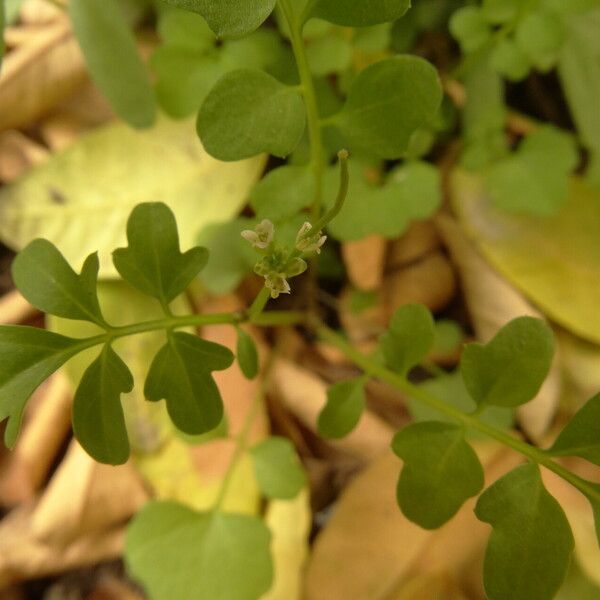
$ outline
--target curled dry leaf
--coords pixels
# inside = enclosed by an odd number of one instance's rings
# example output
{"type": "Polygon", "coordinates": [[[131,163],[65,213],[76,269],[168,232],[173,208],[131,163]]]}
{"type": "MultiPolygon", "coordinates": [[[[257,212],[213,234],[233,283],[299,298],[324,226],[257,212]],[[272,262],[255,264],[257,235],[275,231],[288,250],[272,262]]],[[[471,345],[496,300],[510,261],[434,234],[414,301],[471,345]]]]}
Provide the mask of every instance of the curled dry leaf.
{"type": "Polygon", "coordinates": [[[0,78],[0,131],[29,124],[48,112],[54,107],[68,97],[88,80],[83,59],[68,20],[62,18],[50,24],[32,38],[31,41],[18,47],[6,57],[0,78]]]}
{"type": "Polygon", "coordinates": [[[387,259],[387,270],[395,270],[404,267],[433,252],[439,248],[441,244],[440,238],[434,223],[430,220],[424,220],[422,221],[413,221],[405,233],[399,238],[391,242],[387,259]]]}
{"type": "Polygon", "coordinates": [[[31,531],[35,538],[58,545],[67,545],[80,538],[91,533],[103,533],[123,523],[139,509],[148,499],[147,493],[140,479],[130,463],[116,467],[97,463],[85,452],[77,442],[73,440],[64,459],[55,473],[35,508],[31,522],[31,531]]]}
{"type": "Polygon", "coordinates": [[[31,167],[45,162],[49,155],[48,151],[43,147],[19,131],[14,130],[10,130],[0,133],[0,182],[9,183],[18,179],[31,167]]]}
{"type": "Polygon", "coordinates": [[[74,569],[115,559],[120,556],[124,535],[124,528],[119,527],[106,532],[85,534],[66,546],[56,545],[38,539],[34,534],[31,527],[33,506],[29,505],[16,509],[0,523],[0,589],[20,581],[52,575],[74,569]]]}
{"type": "MultiPolygon", "coordinates": [[[[427,531],[408,521],[399,510],[396,500],[396,484],[402,463],[390,453],[386,453],[372,463],[352,481],[340,498],[327,525],[317,538],[307,571],[306,600],[386,600],[402,596],[404,589],[419,576],[441,576],[453,582],[453,587],[459,584],[469,597],[483,597],[480,571],[472,562],[480,561],[490,529],[474,517],[473,510],[475,499],[470,499],[450,522],[436,531],[427,531]],[[480,578],[474,583],[470,580],[474,572],[480,578]],[[344,565],[344,577],[339,576],[340,565],[344,565]]],[[[485,467],[487,484],[518,464],[519,457],[493,444],[479,446],[478,453],[485,467]]]]}
{"type": "MultiPolygon", "coordinates": [[[[514,318],[525,315],[543,318],[542,314],[533,307],[511,284],[500,275],[484,260],[464,234],[457,222],[447,215],[440,215],[436,222],[460,275],[462,287],[478,339],[484,342],[489,341],[501,327],[514,318]]],[[[541,440],[551,423],[557,409],[561,391],[561,377],[559,361],[556,356],[552,369],[536,397],[530,402],[517,409],[517,415],[520,423],[526,432],[535,440],[541,440]]]]}
{"type": "Polygon", "coordinates": [[[62,374],[56,373],[40,391],[40,395],[33,411],[25,423],[14,450],[8,455],[6,470],[0,478],[0,501],[4,504],[12,505],[24,501],[32,500],[36,492],[48,476],[49,472],[71,429],[71,396],[69,383],[62,374]]]}
{"type": "Polygon", "coordinates": [[[342,254],[347,271],[348,276],[352,284],[358,289],[367,291],[376,289],[380,286],[382,281],[387,243],[383,237],[376,235],[372,235],[357,241],[346,242],[342,244],[342,254]]]}
{"type": "Polygon", "coordinates": [[[424,304],[434,313],[442,309],[453,299],[457,285],[455,273],[448,259],[440,251],[425,256],[420,260],[388,275],[385,280],[384,287],[386,309],[390,318],[400,306],[413,303],[424,304]]]}
{"type": "Polygon", "coordinates": [[[16,289],[0,297],[0,324],[5,325],[23,323],[38,313],[38,312],[16,289]]]}
{"type": "MultiPolygon", "coordinates": [[[[272,393],[277,394],[285,406],[308,428],[315,431],[318,415],[326,403],[327,385],[317,377],[308,371],[284,359],[278,359],[274,365],[270,389],[272,393]]],[[[347,436],[339,441],[331,442],[332,446],[365,461],[371,460],[388,449],[393,433],[392,428],[372,413],[365,410],[356,428],[347,436]]]]}

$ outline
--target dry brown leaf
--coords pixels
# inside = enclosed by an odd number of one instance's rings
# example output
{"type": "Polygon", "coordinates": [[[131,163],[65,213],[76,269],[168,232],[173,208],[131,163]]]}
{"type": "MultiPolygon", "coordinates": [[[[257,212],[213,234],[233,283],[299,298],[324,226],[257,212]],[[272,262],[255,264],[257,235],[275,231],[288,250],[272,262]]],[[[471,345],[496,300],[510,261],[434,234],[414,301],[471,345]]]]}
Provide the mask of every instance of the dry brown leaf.
{"type": "Polygon", "coordinates": [[[411,303],[420,303],[428,307],[432,312],[436,312],[444,308],[451,300],[455,293],[457,285],[454,271],[448,259],[439,251],[426,256],[421,260],[411,264],[402,269],[391,273],[386,277],[383,290],[385,295],[385,304],[390,317],[400,306],[411,303]]]}
{"type": "Polygon", "coordinates": [[[43,389],[40,397],[25,423],[14,450],[10,453],[6,470],[2,475],[0,486],[0,501],[6,505],[13,505],[19,502],[32,500],[36,492],[47,478],[50,470],[70,431],[71,425],[71,391],[67,379],[59,373],[52,376],[43,389]]]}
{"type": "Polygon", "coordinates": [[[0,133],[0,182],[10,183],[21,177],[32,166],[44,163],[49,158],[49,151],[29,138],[19,131],[14,130],[10,130],[0,133]]]}
{"type": "Polygon", "coordinates": [[[18,324],[26,321],[38,313],[38,312],[16,289],[0,297],[0,324],[4,325],[13,324],[18,324]]]}
{"type": "Polygon", "coordinates": [[[31,520],[31,533],[37,539],[56,545],[69,546],[77,540],[91,533],[100,534],[123,523],[140,508],[147,499],[148,495],[134,469],[130,463],[116,467],[97,463],[74,440],[36,507],[31,520]]]}
{"type": "Polygon", "coordinates": [[[47,26],[27,43],[19,46],[6,56],[0,78],[0,131],[29,124],[48,112],[54,107],[67,98],[87,81],[86,71],[83,58],[67,19],[62,18],[47,26]]]}
{"type": "Polygon", "coordinates": [[[342,244],[342,254],[347,271],[348,276],[351,282],[356,288],[367,291],[376,289],[380,286],[382,282],[387,242],[383,237],[376,235],[372,235],[357,241],[346,242],[342,244]]]}
{"type": "MultiPolygon", "coordinates": [[[[278,359],[274,365],[271,381],[270,391],[278,396],[282,403],[309,429],[315,430],[318,416],[326,401],[327,386],[323,381],[308,371],[284,359],[278,359]]],[[[393,434],[392,428],[383,421],[369,411],[365,411],[356,429],[342,440],[330,442],[333,447],[350,454],[362,460],[371,460],[387,449],[393,434]]]]}
{"type": "Polygon", "coordinates": [[[36,25],[52,23],[56,21],[64,18],[64,11],[45,0],[26,0],[23,4],[20,10],[20,18],[21,22],[31,25],[36,25]]]}
{"type": "Polygon", "coordinates": [[[423,221],[413,221],[403,236],[391,243],[387,259],[387,268],[393,270],[403,267],[435,251],[440,247],[441,243],[437,230],[431,220],[425,220],[423,221]]]}
{"type": "Polygon", "coordinates": [[[350,340],[362,351],[367,353],[375,349],[377,343],[377,339],[385,330],[388,321],[388,317],[383,303],[384,291],[377,293],[376,301],[370,306],[362,310],[358,311],[352,309],[351,304],[353,292],[350,288],[346,288],[340,295],[339,302],[339,318],[350,340]]]}
{"type": "MultiPolygon", "coordinates": [[[[79,537],[65,547],[39,540],[34,534],[32,528],[32,514],[36,507],[28,505],[13,511],[0,523],[0,589],[22,580],[42,577],[117,558],[121,553],[124,535],[124,530],[120,528],[105,532],[92,533],[79,537]]],[[[63,504],[68,504],[69,496],[63,498],[63,504]]]]}
{"type": "MultiPolygon", "coordinates": [[[[469,597],[483,598],[480,569],[477,573],[478,590],[472,588],[473,563],[482,553],[490,528],[478,521],[472,512],[475,500],[469,500],[451,521],[438,530],[427,531],[408,521],[401,513],[396,502],[395,490],[401,464],[398,458],[387,452],[364,470],[345,490],[334,510],[330,521],[317,538],[308,568],[306,600],[388,600],[400,597],[407,583],[420,576],[443,576],[449,578],[469,592],[469,597]],[[343,576],[339,575],[343,564],[343,576]]],[[[517,455],[492,444],[479,447],[479,453],[486,472],[486,479],[488,484],[520,462],[517,455]]]]}
{"type": "MultiPolygon", "coordinates": [[[[456,221],[447,215],[439,215],[436,222],[460,275],[463,290],[477,336],[481,341],[486,342],[495,335],[501,327],[514,318],[525,315],[543,318],[542,314],[538,311],[509,283],[502,277],[484,260],[464,234],[456,221]]],[[[537,441],[541,440],[551,424],[557,409],[562,387],[559,361],[556,356],[551,371],[536,397],[529,403],[517,409],[518,420],[528,435],[537,441]]]]}

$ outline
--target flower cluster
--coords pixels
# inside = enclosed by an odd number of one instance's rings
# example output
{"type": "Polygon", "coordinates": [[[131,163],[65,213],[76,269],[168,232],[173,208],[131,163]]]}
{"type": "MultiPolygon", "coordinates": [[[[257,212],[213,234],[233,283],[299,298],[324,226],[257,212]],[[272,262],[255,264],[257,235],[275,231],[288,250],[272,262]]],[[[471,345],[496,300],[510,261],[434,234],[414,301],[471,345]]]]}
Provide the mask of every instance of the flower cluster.
{"type": "Polygon", "coordinates": [[[275,244],[275,228],[272,222],[265,219],[252,230],[245,230],[240,234],[259,252],[265,256],[254,266],[255,273],[265,278],[265,286],[270,290],[272,298],[277,298],[281,294],[288,294],[292,292],[288,279],[299,275],[307,269],[307,262],[302,258],[302,254],[320,253],[326,238],[321,232],[311,235],[312,225],[307,222],[301,227],[296,237],[295,248],[291,251],[275,244]]]}

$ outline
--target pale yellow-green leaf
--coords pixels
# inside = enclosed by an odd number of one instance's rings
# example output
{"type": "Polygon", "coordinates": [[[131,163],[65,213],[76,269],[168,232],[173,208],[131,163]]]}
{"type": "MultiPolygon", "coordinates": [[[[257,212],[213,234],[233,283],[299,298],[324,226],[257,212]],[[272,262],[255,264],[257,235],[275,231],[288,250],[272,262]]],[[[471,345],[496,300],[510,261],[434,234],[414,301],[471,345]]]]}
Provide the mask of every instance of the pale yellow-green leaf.
{"type": "Polygon", "coordinates": [[[89,253],[100,250],[101,277],[111,277],[117,275],[109,255],[115,248],[125,245],[125,231],[127,218],[135,205],[142,202],[164,202],[172,208],[177,218],[182,248],[186,250],[194,244],[198,232],[209,223],[225,221],[235,215],[244,204],[250,189],[261,174],[264,164],[264,156],[235,163],[220,163],[206,154],[197,137],[193,123],[189,121],[174,122],[163,118],[152,129],[136,131],[121,123],[105,126],[84,137],[69,149],[52,157],[47,163],[30,171],[24,178],[0,191],[0,239],[18,251],[33,238],[44,237],[53,242],[77,269],[89,253]]]}
{"type": "Polygon", "coordinates": [[[487,259],[503,276],[519,289],[551,319],[580,336],[596,343],[600,342],[600,221],[600,193],[589,188],[582,180],[575,178],[571,182],[569,199],[554,217],[539,217],[511,215],[494,209],[480,179],[457,170],[453,175],[452,186],[453,206],[463,226],[487,259]]]}
{"type": "Polygon", "coordinates": [[[298,600],[302,597],[304,568],[309,552],[308,539],[311,528],[311,513],[309,492],[305,489],[292,500],[275,500],[270,502],[266,514],[265,520],[272,534],[272,549],[275,575],[273,585],[269,592],[261,597],[261,600],[298,600]]]}

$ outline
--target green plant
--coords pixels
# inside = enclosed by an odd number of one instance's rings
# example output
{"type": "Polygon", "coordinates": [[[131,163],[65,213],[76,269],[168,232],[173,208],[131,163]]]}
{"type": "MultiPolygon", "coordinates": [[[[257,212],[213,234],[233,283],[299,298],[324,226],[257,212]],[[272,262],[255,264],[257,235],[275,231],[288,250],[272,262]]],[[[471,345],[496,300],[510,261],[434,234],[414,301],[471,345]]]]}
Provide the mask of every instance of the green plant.
{"type": "MultiPolygon", "coordinates": [[[[266,152],[289,162],[270,171],[250,194],[256,219],[240,219],[206,234],[206,245],[181,252],[175,216],[164,203],[142,203],[132,211],[127,226],[128,247],[113,251],[113,264],[124,281],[160,304],[163,318],[118,327],[106,321],[96,292],[99,264],[97,255],[90,254],[77,274],[52,243],[37,238],[25,247],[13,262],[14,284],[33,305],[50,315],[93,323],[98,333],[77,340],[42,328],[0,327],[0,418],[9,418],[4,441],[14,445],[27,401],[36,388],[67,361],[88,348],[101,350],[82,376],[73,404],[73,433],[89,454],[102,463],[122,464],[130,455],[127,425],[119,397],[134,387],[131,371],[112,346],[119,338],[164,330],[166,340],[152,362],[143,390],[148,401],[164,401],[174,426],[187,435],[214,432],[223,423],[223,406],[212,372],[229,368],[235,357],[229,350],[181,329],[214,323],[237,328],[237,359],[247,378],[258,376],[258,354],[251,337],[239,326],[247,322],[260,327],[302,326],[352,360],[363,375],[333,386],[317,426],[324,437],[339,438],[353,430],[364,408],[364,387],[372,377],[386,382],[432,410],[437,418],[412,424],[396,433],[391,448],[404,462],[397,488],[398,504],[407,517],[424,528],[438,528],[453,517],[467,499],[479,495],[476,516],[493,527],[484,564],[484,583],[490,599],[552,598],[565,578],[574,542],[563,510],[543,486],[539,467],[550,470],[577,488],[593,506],[600,541],[600,484],[583,479],[557,461],[558,456],[578,456],[600,466],[600,396],[595,396],[571,419],[552,446],[543,450],[488,422],[490,408],[514,408],[532,400],[548,375],[555,350],[551,328],[538,319],[523,317],[507,323],[487,345],[472,343],[463,349],[460,372],[474,406],[464,411],[409,380],[410,371],[426,360],[435,340],[434,318],[423,306],[409,305],[397,310],[373,357],[362,354],[320,319],[311,291],[293,310],[266,310],[267,301],[292,292],[294,278],[307,271],[314,285],[318,278],[318,255],[327,248],[325,234],[343,242],[376,233],[392,239],[402,233],[410,221],[431,216],[441,204],[438,169],[422,160],[453,126],[453,111],[444,104],[440,76],[428,61],[410,54],[375,59],[390,44],[402,47],[434,3],[424,0],[413,18],[408,0],[263,0],[243,1],[167,0],[167,4],[189,12],[161,8],[158,19],[162,42],[152,57],[161,108],[174,117],[188,116],[200,103],[196,129],[207,151],[218,160],[237,161],[266,152]],[[234,287],[252,267],[265,285],[247,310],[224,314],[175,314],[171,305],[207,265],[211,251],[226,243],[229,262],[243,265],[232,275],[219,264],[204,283],[218,293],[234,287]],[[519,452],[528,461],[484,490],[483,469],[469,441],[469,431],[485,435],[519,452]],[[357,71],[348,64],[351,52],[367,47],[369,65],[357,71]],[[380,175],[375,186],[364,175],[370,166],[380,175]],[[371,27],[369,41],[355,28],[371,27]],[[276,11],[270,27],[259,28],[276,11]],[[340,167],[329,163],[337,153],[340,167]]],[[[591,180],[596,176],[598,94],[583,88],[573,55],[592,42],[579,34],[589,10],[597,20],[599,2],[486,0],[482,2],[439,2],[464,55],[453,76],[464,79],[467,97],[462,114],[464,137],[463,164],[481,171],[496,206],[508,211],[550,215],[566,200],[568,180],[580,157],[574,135],[528,121],[528,135],[512,153],[504,135],[506,116],[503,79],[521,80],[534,68],[545,72],[557,64],[580,131],[580,142],[592,155],[591,180]]],[[[132,574],[142,581],[153,598],[259,598],[272,584],[269,533],[261,518],[222,511],[235,465],[249,449],[262,495],[267,498],[293,498],[306,480],[290,441],[274,437],[248,449],[248,431],[256,412],[251,410],[214,509],[200,513],[172,502],[152,502],[141,511],[130,528],[125,555],[132,574]]],[[[76,0],[68,4],[73,25],[93,77],[122,118],[137,128],[152,125],[157,111],[152,87],[117,0],[76,0]]]]}

